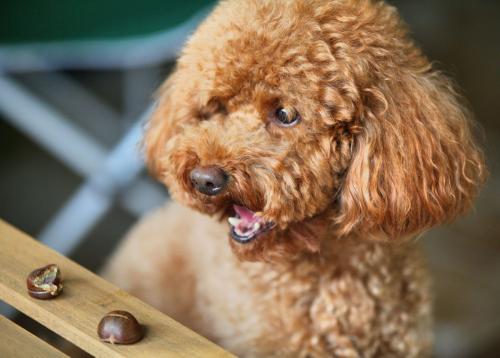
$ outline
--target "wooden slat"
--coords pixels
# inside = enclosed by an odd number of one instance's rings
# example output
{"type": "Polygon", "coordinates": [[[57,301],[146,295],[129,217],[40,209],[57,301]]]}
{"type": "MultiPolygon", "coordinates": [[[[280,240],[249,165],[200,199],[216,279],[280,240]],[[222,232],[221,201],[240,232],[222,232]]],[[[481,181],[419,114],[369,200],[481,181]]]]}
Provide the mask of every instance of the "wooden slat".
{"type": "Polygon", "coordinates": [[[231,357],[229,353],[141,301],[45,246],[0,219],[0,298],[86,351],[97,357],[231,357]],[[101,317],[109,311],[118,309],[129,311],[146,327],[146,334],[143,340],[133,345],[124,346],[107,344],[99,341],[95,331],[101,317]],[[34,269],[54,262],[60,267],[64,281],[64,290],[60,296],[51,300],[35,300],[26,293],[26,276],[34,269]]]}
{"type": "Polygon", "coordinates": [[[7,357],[11,358],[18,357],[30,357],[34,358],[39,357],[67,357],[66,355],[56,349],[6,318],[0,315],[0,357],[7,357]]]}

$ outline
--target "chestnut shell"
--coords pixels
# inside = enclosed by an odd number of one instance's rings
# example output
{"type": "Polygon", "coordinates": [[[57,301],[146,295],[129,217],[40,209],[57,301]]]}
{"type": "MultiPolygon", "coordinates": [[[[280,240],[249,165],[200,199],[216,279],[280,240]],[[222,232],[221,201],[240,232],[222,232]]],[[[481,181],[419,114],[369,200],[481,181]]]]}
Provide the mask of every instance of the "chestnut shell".
{"type": "Polygon", "coordinates": [[[51,299],[57,297],[61,292],[63,288],[61,273],[59,267],[55,264],[50,264],[37,269],[36,269],[29,274],[26,281],[28,293],[33,298],[46,300],[47,299],[51,299]]]}
{"type": "Polygon", "coordinates": [[[102,318],[97,327],[97,333],[101,341],[113,344],[132,344],[139,341],[143,338],[143,329],[135,317],[127,311],[120,310],[116,310],[108,313],[102,318]]]}

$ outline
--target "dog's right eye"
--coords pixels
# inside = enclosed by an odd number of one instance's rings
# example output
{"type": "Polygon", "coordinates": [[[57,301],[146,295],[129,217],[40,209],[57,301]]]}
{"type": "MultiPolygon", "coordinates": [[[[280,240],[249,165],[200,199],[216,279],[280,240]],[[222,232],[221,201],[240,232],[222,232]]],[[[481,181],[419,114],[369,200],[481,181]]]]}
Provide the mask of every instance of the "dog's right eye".
{"type": "Polygon", "coordinates": [[[199,119],[203,121],[203,120],[207,120],[211,119],[214,115],[219,114],[226,115],[227,113],[226,107],[224,105],[220,100],[216,99],[211,99],[199,112],[199,119]]]}
{"type": "Polygon", "coordinates": [[[299,122],[301,118],[298,112],[293,108],[286,108],[280,107],[273,113],[272,118],[274,122],[283,127],[290,127],[295,125],[299,122]]]}

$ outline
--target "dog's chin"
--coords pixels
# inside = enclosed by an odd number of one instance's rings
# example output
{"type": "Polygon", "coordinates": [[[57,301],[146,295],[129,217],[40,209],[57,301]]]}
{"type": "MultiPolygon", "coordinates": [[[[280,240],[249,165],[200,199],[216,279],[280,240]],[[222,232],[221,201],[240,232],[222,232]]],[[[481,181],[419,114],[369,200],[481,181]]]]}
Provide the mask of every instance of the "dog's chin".
{"type": "Polygon", "coordinates": [[[275,228],[275,224],[271,222],[267,222],[257,215],[256,213],[244,206],[234,204],[232,207],[233,214],[227,218],[230,226],[230,237],[236,242],[240,244],[248,244],[257,240],[275,228]]]}

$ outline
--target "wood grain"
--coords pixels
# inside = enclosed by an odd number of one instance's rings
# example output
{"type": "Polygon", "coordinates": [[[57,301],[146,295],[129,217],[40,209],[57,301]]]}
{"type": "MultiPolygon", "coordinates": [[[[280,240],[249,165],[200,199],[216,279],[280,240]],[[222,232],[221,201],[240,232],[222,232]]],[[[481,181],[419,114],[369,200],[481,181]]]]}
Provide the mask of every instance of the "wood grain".
{"type": "Polygon", "coordinates": [[[0,357],[10,357],[8,358],[21,357],[42,358],[49,357],[67,357],[67,356],[21,327],[10,321],[6,318],[0,315],[0,357]]]}
{"type": "Polygon", "coordinates": [[[94,356],[99,357],[231,357],[231,354],[148,305],[38,242],[0,219],[0,298],[94,356]],[[107,344],[98,340],[96,328],[101,317],[110,311],[119,309],[131,312],[147,330],[143,340],[133,345],[124,346],[107,344]],[[26,293],[26,277],[34,269],[51,263],[59,264],[64,282],[64,288],[61,295],[51,300],[35,300],[26,293]]]}

